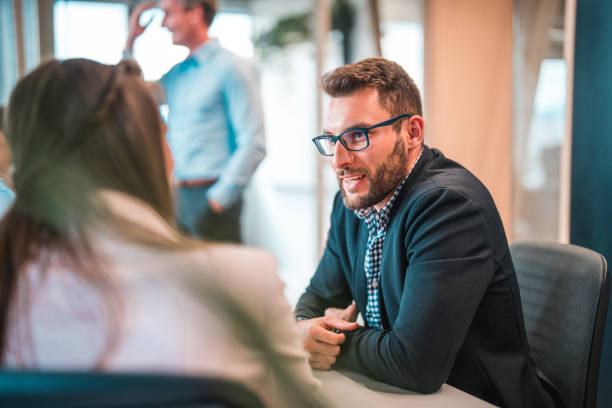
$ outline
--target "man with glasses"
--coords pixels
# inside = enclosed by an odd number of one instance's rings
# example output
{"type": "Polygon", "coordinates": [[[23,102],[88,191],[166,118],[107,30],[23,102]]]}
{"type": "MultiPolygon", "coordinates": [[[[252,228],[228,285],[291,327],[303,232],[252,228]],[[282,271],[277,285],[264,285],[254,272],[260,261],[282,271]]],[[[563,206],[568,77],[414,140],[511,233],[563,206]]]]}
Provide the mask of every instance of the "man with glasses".
{"type": "Polygon", "coordinates": [[[323,134],[312,139],[318,151],[329,158],[341,190],[335,199],[326,249],[311,282],[297,304],[296,316],[312,368],[343,367],[360,372],[387,383],[422,393],[433,393],[445,382],[496,405],[507,407],[554,407],[548,386],[538,376],[528,350],[517,283],[502,223],[490,194],[478,179],[462,166],[423,144],[424,129],[419,92],[410,77],[399,65],[381,58],[370,58],[325,74],[320,81],[323,89],[332,97],[323,134]],[[359,311],[363,317],[363,326],[355,322],[359,311]]]}

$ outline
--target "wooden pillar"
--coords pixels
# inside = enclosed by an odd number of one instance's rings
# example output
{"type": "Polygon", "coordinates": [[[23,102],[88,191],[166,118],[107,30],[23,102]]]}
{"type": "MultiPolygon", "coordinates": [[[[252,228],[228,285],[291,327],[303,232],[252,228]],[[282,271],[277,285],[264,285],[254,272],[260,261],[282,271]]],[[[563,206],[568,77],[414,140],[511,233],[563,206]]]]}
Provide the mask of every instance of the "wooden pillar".
{"type": "Polygon", "coordinates": [[[439,148],[447,156],[459,162],[471,171],[485,184],[492,194],[503,220],[507,235],[511,238],[512,166],[512,54],[513,50],[512,33],[513,0],[428,0],[426,8],[425,32],[425,141],[428,145],[439,148]]]}
{"type": "Polygon", "coordinates": [[[22,7],[23,5],[21,0],[12,0],[12,5],[14,21],[15,32],[16,48],[16,52],[18,71],[18,76],[21,77],[25,74],[25,54],[23,28],[23,11],[22,7]]]}
{"type": "MultiPolygon", "coordinates": [[[[318,81],[323,72],[324,61],[327,53],[326,45],[327,37],[331,27],[331,0],[315,0],[316,44],[317,54],[315,86],[317,90],[316,103],[317,131],[323,128],[323,92],[319,86],[318,81]]],[[[317,154],[316,169],[317,201],[316,199],[317,235],[317,260],[322,253],[325,244],[324,217],[329,216],[324,213],[324,201],[325,193],[323,177],[323,173],[326,166],[326,160],[321,156],[317,154]]]]}
{"type": "Polygon", "coordinates": [[[40,61],[45,61],[54,58],[54,35],[53,12],[53,7],[54,1],[44,0],[38,0],[37,7],[38,5],[39,33],[40,61]]]}

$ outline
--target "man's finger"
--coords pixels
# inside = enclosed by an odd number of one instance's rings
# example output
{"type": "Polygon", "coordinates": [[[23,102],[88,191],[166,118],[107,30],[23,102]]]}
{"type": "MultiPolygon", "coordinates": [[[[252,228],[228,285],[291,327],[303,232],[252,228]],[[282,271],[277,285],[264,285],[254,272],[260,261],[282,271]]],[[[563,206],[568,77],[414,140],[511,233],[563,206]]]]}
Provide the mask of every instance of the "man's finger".
{"type": "Polygon", "coordinates": [[[146,28],[151,24],[154,19],[154,17],[155,16],[151,15],[148,20],[141,25],[141,27],[146,28]]]}
{"type": "Polygon", "coordinates": [[[336,358],[332,356],[323,355],[321,354],[315,353],[311,354],[308,360],[311,367],[321,370],[330,370],[332,365],[336,362],[336,358]]]}
{"type": "Polygon", "coordinates": [[[350,331],[357,329],[359,327],[358,323],[354,322],[350,322],[346,320],[335,317],[326,317],[323,321],[323,325],[328,329],[334,329],[350,331]]]}
{"type": "Polygon", "coordinates": [[[338,355],[340,351],[340,346],[327,343],[315,340],[316,339],[308,338],[304,343],[304,348],[311,353],[316,353],[334,356],[338,355]]]}
{"type": "Polygon", "coordinates": [[[310,362],[310,367],[311,365],[312,369],[324,371],[328,371],[331,370],[331,365],[323,363],[317,362],[310,362]]]}
{"type": "MultiPolygon", "coordinates": [[[[319,324],[311,326],[308,332],[308,337],[315,340],[333,345],[338,345],[342,344],[345,340],[345,335],[341,333],[336,333],[328,330],[328,325],[324,324],[319,324]]],[[[321,323],[325,323],[322,320],[321,323]]]]}
{"type": "Polygon", "coordinates": [[[354,303],[345,308],[337,308],[331,307],[326,309],[324,313],[324,317],[335,317],[352,322],[356,320],[359,311],[355,303],[354,303]]]}
{"type": "Polygon", "coordinates": [[[157,5],[154,1],[150,3],[146,3],[140,4],[144,7],[142,7],[138,10],[137,19],[138,24],[143,30],[144,31],[154,19],[155,16],[153,14],[149,15],[148,20],[141,24],[140,23],[140,18],[142,14],[145,11],[155,7],[157,5]]]}
{"type": "Polygon", "coordinates": [[[135,9],[135,11],[141,13],[146,10],[156,7],[157,3],[155,2],[143,2],[145,3],[140,3],[135,9]]]}
{"type": "Polygon", "coordinates": [[[344,314],[344,309],[335,308],[329,307],[331,308],[327,308],[324,313],[324,316],[329,317],[337,317],[342,318],[343,312],[344,314]]]}
{"type": "Polygon", "coordinates": [[[336,361],[337,360],[335,356],[330,356],[323,354],[317,353],[315,353],[310,355],[309,360],[310,362],[323,363],[321,364],[333,365],[336,361]]]}
{"type": "Polygon", "coordinates": [[[343,310],[340,316],[341,318],[350,322],[355,322],[356,319],[359,312],[355,303],[353,303],[343,310]]]}

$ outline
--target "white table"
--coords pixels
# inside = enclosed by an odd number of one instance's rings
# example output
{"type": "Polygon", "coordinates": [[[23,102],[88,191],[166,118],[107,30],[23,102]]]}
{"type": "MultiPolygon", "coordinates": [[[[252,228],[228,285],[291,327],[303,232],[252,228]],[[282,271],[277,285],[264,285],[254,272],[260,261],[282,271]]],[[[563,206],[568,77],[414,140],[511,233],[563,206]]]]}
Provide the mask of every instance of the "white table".
{"type": "Polygon", "coordinates": [[[444,408],[451,407],[455,408],[492,407],[494,406],[453,387],[445,384],[435,393],[427,395],[419,394],[379,382],[357,373],[343,370],[319,371],[314,370],[315,376],[322,381],[322,394],[332,408],[356,408],[363,407],[386,408],[402,407],[419,408],[444,408]]]}

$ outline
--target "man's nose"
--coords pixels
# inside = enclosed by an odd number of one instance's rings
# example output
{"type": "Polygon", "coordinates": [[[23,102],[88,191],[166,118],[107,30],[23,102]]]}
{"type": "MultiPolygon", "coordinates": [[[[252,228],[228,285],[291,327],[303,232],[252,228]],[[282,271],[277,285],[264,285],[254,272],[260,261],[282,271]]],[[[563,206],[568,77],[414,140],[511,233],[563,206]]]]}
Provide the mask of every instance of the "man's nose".
{"type": "Polygon", "coordinates": [[[333,167],[339,169],[344,167],[353,162],[353,152],[349,151],[341,142],[336,142],[334,149],[334,154],[331,158],[331,163],[333,167]]]}

